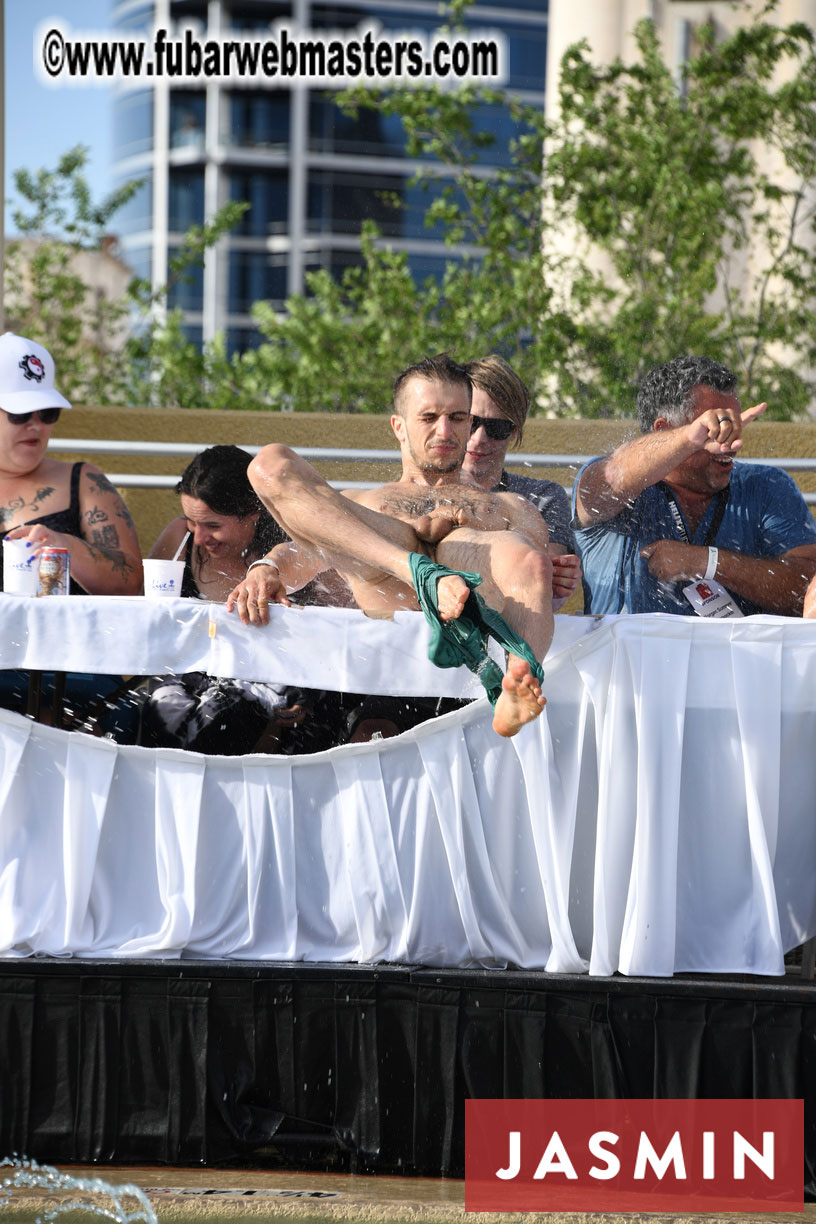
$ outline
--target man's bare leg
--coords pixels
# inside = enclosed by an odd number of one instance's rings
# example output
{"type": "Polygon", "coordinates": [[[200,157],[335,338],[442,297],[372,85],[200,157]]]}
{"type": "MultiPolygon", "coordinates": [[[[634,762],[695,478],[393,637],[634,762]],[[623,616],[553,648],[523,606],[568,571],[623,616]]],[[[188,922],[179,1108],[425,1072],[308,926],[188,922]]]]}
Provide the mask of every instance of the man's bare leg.
{"type": "MultiPolygon", "coordinates": [[[[537,659],[542,661],[551,643],[554,628],[552,605],[552,565],[548,556],[532,546],[516,532],[480,532],[466,528],[456,530],[436,547],[437,560],[450,568],[476,571],[483,575],[484,583],[480,591],[488,604],[503,615],[511,627],[528,643],[537,659]]],[[[495,706],[493,726],[499,735],[512,736],[541,713],[545,702],[539,683],[531,674],[528,662],[511,653],[502,686],[503,690],[495,706]]]]}
{"type": "MultiPolygon", "coordinates": [[[[363,582],[374,584],[384,574],[395,577],[413,592],[409,555],[419,549],[417,537],[410,524],[380,513],[345,497],[331,487],[309,463],[285,446],[273,444],[264,448],[249,465],[248,476],[260,499],[287,533],[295,540],[317,549],[333,567],[352,572],[363,582]]],[[[463,580],[455,577],[439,580],[439,597],[445,601],[445,617],[449,619],[459,616],[470,592],[463,580]]]]}

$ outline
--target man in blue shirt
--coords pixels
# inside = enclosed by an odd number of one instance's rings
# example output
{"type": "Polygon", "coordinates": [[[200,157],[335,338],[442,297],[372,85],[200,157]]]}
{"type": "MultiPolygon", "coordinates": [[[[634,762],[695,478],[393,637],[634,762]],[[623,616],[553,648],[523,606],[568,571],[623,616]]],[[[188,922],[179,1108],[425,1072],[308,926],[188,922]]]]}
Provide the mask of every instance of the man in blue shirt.
{"type": "Polygon", "coordinates": [[[584,576],[585,611],[590,613],[645,612],[693,613],[695,609],[683,590],[688,584],[714,580],[725,588],[743,614],[763,612],[800,616],[805,589],[816,570],[816,524],[794,482],[783,471],[767,466],[733,462],[742,444],[742,430],[765,411],[764,402],[741,412],[734,373],[708,358],[684,356],[650,370],[636,397],[641,436],[620,446],[610,456],[593,460],[580,470],[573,493],[574,528],[584,576]]]}

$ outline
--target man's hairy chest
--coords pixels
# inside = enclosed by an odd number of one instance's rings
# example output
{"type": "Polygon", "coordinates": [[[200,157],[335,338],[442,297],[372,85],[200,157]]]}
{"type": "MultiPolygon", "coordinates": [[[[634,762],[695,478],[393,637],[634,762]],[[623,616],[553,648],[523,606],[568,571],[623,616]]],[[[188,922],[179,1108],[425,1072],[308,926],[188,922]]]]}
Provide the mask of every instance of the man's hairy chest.
{"type": "Polygon", "coordinates": [[[382,513],[411,522],[427,517],[450,519],[463,525],[502,527],[506,525],[507,516],[499,498],[494,495],[467,486],[447,485],[435,488],[387,486],[376,492],[371,503],[382,513]]]}

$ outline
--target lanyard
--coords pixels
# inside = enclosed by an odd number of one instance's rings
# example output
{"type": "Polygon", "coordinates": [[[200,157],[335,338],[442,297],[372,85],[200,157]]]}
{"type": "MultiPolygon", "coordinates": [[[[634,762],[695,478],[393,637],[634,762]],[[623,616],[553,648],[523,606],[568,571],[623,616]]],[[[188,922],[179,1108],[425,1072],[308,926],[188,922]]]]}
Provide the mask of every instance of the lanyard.
{"type": "MultiPolygon", "coordinates": [[[[717,505],[703,543],[705,547],[711,545],[715,539],[723,518],[730,493],[730,485],[719,492],[717,505]]],[[[687,529],[675,495],[668,485],[661,481],[659,486],[667,497],[674,524],[683,542],[690,543],[687,529]]]]}

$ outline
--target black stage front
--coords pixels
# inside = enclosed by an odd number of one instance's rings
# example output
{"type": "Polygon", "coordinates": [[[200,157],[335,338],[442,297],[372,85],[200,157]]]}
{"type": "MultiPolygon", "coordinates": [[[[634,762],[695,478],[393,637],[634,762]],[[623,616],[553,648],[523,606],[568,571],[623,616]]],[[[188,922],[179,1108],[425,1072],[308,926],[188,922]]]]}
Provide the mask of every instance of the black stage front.
{"type": "Polygon", "coordinates": [[[816,1187],[816,985],[797,979],[605,979],[515,971],[441,970],[386,966],[29,959],[0,962],[0,1155],[15,1153],[49,1163],[247,1164],[463,1176],[466,1097],[802,1097],[806,1103],[806,1194],[816,1187]]]}

